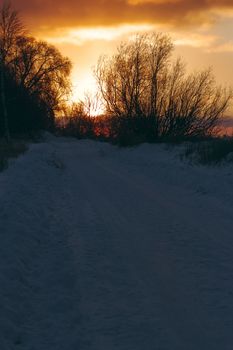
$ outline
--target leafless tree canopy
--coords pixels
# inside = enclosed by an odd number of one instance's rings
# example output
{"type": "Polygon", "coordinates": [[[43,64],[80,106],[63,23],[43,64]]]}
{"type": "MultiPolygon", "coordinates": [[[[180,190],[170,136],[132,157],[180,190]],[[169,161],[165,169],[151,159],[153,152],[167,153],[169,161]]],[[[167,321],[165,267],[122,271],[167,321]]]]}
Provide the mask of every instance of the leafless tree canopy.
{"type": "Polygon", "coordinates": [[[141,123],[153,137],[162,137],[203,136],[211,133],[228,107],[232,96],[231,90],[216,86],[214,77],[210,69],[187,75],[184,65],[180,59],[172,63],[172,56],[173,46],[170,38],[166,35],[154,33],[150,34],[137,35],[135,39],[120,45],[115,55],[111,57],[101,57],[98,62],[95,73],[100,92],[105,102],[106,113],[112,116],[134,120],[136,126],[136,120],[145,120],[141,123]]]}
{"type": "Polygon", "coordinates": [[[65,101],[66,97],[70,90],[69,76],[71,68],[71,64],[69,58],[64,58],[56,48],[42,41],[38,41],[33,38],[32,37],[17,37],[14,53],[10,65],[10,70],[19,84],[25,88],[32,94],[39,96],[42,100],[46,102],[53,111],[59,110],[65,101]]]}
{"type": "Polygon", "coordinates": [[[9,141],[10,136],[8,114],[6,96],[6,84],[5,79],[7,62],[11,60],[11,58],[15,42],[18,35],[22,35],[23,31],[23,27],[19,18],[17,12],[12,9],[10,2],[4,1],[2,8],[0,10],[0,79],[0,92],[2,112],[3,118],[4,132],[5,138],[9,141]]]}
{"type": "Polygon", "coordinates": [[[22,36],[25,32],[25,30],[17,12],[12,7],[11,3],[8,1],[4,1],[0,13],[0,48],[1,58],[2,62],[9,61],[13,51],[16,39],[18,36],[22,36]]]}
{"type": "Polygon", "coordinates": [[[17,107],[17,103],[22,106],[28,104],[28,109],[34,106],[41,109],[42,119],[53,119],[56,112],[62,109],[63,105],[67,102],[67,97],[70,92],[70,84],[69,75],[70,77],[71,64],[69,59],[62,56],[58,50],[53,46],[45,42],[36,40],[27,34],[21,22],[18,14],[13,8],[9,1],[5,1],[0,11],[0,62],[1,84],[1,99],[0,110],[3,111],[4,121],[4,133],[9,135],[9,120],[13,114],[17,114],[17,111],[12,111],[12,100],[17,107]]]}

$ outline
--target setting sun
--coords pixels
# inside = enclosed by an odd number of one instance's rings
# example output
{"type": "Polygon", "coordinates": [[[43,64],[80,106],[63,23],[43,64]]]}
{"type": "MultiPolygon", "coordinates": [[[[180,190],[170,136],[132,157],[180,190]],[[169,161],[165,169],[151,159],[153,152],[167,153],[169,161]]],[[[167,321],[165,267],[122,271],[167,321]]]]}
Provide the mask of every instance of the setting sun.
{"type": "Polygon", "coordinates": [[[72,102],[76,102],[85,98],[85,95],[89,94],[93,95],[96,94],[97,90],[97,85],[95,80],[92,74],[85,74],[84,78],[80,73],[80,80],[75,80],[78,78],[75,76],[73,76],[72,83],[72,89],[71,100],[72,102]]]}

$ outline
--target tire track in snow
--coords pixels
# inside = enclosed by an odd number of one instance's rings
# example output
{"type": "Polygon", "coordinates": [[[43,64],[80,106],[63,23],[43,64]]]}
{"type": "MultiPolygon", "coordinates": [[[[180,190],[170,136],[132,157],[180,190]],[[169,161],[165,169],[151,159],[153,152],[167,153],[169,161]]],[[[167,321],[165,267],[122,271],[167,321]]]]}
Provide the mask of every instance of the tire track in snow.
{"type": "MultiPolygon", "coordinates": [[[[2,241],[4,249],[0,251],[0,258],[9,263],[0,275],[2,286],[0,292],[9,308],[3,307],[3,315],[1,319],[0,341],[7,349],[36,350],[100,350],[104,349],[137,350],[144,348],[152,350],[182,350],[231,349],[232,339],[230,324],[232,320],[231,306],[232,296],[225,292],[231,285],[231,246],[224,243],[218,247],[219,235],[208,243],[213,234],[204,236],[211,221],[212,205],[208,204],[206,222],[197,223],[191,212],[199,203],[196,197],[191,197],[195,204],[190,204],[189,194],[182,188],[180,200],[174,205],[173,200],[177,194],[167,182],[154,178],[154,185],[149,178],[130,172],[130,179],[126,171],[131,166],[122,163],[120,157],[111,159],[112,149],[109,145],[101,145],[103,152],[99,152],[99,144],[91,142],[79,142],[61,139],[34,146],[25,156],[9,169],[1,179],[6,188],[5,194],[1,192],[1,221],[4,234],[2,241]],[[176,212],[177,206],[187,205],[186,218],[176,212]],[[172,191],[164,193],[166,186],[172,191]],[[221,296],[225,301],[220,303],[221,296]],[[3,325],[6,318],[8,323],[3,325]]],[[[222,232],[229,241],[228,231],[232,220],[224,220],[222,232]]],[[[216,236],[221,225],[216,220],[216,228],[211,226],[216,236]]]]}

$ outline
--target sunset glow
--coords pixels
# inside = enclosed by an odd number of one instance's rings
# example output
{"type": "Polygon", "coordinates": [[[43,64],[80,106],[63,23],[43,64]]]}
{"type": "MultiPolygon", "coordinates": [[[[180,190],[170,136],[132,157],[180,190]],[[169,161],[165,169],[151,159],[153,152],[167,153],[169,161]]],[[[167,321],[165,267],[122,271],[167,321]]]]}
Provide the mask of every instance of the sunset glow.
{"type": "Polygon", "coordinates": [[[96,86],[93,76],[92,71],[100,55],[105,54],[110,55],[114,53],[118,44],[136,32],[161,31],[170,35],[175,45],[174,56],[182,56],[187,63],[187,68],[191,70],[211,66],[219,83],[230,85],[233,83],[233,70],[229,68],[233,61],[233,41],[232,37],[233,19],[233,2],[225,0],[196,1],[192,0],[124,0],[120,1],[82,0],[78,1],[70,0],[47,1],[43,0],[38,1],[15,0],[16,7],[21,11],[23,19],[34,36],[48,41],[56,46],[62,53],[70,58],[73,64],[72,80],[74,89],[72,95],[72,100],[82,99],[86,91],[95,92],[96,86]]]}
{"type": "Polygon", "coordinates": [[[63,35],[59,35],[57,32],[57,36],[45,37],[50,42],[56,44],[68,44],[80,46],[84,44],[89,41],[104,41],[109,42],[117,39],[125,35],[129,35],[136,32],[144,32],[149,31],[154,29],[153,25],[138,24],[140,25],[125,25],[113,27],[93,27],[89,28],[65,29],[60,29],[60,32],[63,32],[63,35]]]}
{"type": "Polygon", "coordinates": [[[92,102],[92,106],[90,107],[90,111],[85,110],[87,111],[85,112],[90,112],[92,116],[95,116],[100,115],[104,113],[104,109],[102,105],[96,96],[98,90],[96,82],[93,76],[93,75],[86,73],[85,78],[84,76],[82,81],[81,79],[79,80],[83,83],[81,85],[80,82],[75,80],[75,76],[73,76],[72,83],[72,92],[70,98],[69,104],[71,105],[74,103],[82,101],[85,103],[86,97],[90,98],[92,102]]]}

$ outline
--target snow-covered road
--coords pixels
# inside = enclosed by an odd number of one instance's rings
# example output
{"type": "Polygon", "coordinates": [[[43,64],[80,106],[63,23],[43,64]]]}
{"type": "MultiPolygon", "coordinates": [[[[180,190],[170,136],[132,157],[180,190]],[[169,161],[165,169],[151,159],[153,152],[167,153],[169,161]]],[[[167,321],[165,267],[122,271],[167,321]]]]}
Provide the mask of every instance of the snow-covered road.
{"type": "Polygon", "coordinates": [[[145,145],[132,149],[119,149],[108,144],[51,137],[43,143],[32,145],[27,153],[12,163],[8,170],[0,174],[0,349],[43,350],[226,350],[233,350],[233,165],[214,169],[194,166],[179,161],[176,152],[167,150],[161,145],[145,145]]]}

